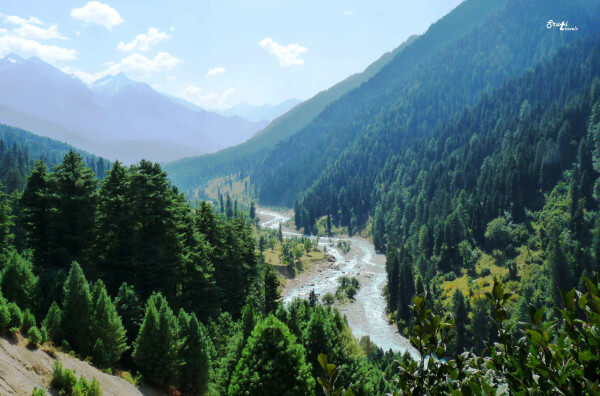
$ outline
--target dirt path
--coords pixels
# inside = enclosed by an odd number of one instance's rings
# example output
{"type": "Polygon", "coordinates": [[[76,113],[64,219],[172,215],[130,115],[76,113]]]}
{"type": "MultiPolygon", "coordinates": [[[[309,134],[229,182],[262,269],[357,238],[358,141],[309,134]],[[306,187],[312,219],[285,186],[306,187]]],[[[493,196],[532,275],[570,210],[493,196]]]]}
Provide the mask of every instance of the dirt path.
{"type": "MultiPolygon", "coordinates": [[[[347,238],[343,237],[319,238],[319,247],[326,249],[327,253],[335,258],[335,262],[325,262],[313,265],[306,271],[297,275],[295,279],[288,279],[282,293],[283,302],[288,303],[297,297],[306,298],[313,289],[320,297],[329,292],[334,294],[339,284],[338,279],[341,276],[357,277],[361,285],[353,303],[339,304],[335,306],[347,317],[348,323],[355,337],[359,338],[364,335],[368,335],[374,343],[386,350],[391,349],[402,353],[408,351],[414,359],[418,359],[418,352],[410,344],[409,340],[398,333],[395,325],[389,324],[387,318],[385,310],[386,304],[383,294],[383,288],[386,282],[385,261],[385,255],[376,253],[373,244],[367,239],[360,237],[347,238]],[[347,253],[343,253],[337,247],[337,241],[345,241],[349,243],[351,250],[347,253]]],[[[277,229],[280,222],[284,223],[293,216],[293,212],[279,212],[260,207],[257,211],[262,227],[277,229]]],[[[300,236],[299,232],[283,227],[283,237],[300,236]]]]}

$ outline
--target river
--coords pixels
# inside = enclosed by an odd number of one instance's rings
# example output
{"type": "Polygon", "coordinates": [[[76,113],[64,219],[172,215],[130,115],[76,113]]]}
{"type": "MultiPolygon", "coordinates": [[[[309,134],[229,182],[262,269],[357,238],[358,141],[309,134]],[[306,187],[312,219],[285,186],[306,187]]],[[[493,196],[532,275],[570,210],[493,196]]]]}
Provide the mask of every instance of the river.
{"type": "MultiPolygon", "coordinates": [[[[383,289],[386,281],[385,256],[376,252],[371,240],[356,236],[351,238],[343,237],[319,238],[319,247],[335,258],[335,263],[317,264],[306,273],[301,273],[294,279],[288,280],[282,295],[284,303],[288,303],[295,298],[307,298],[312,289],[319,297],[329,292],[334,294],[339,285],[338,278],[342,276],[355,277],[361,282],[353,303],[335,304],[340,312],[345,315],[354,336],[359,339],[364,335],[368,335],[373,343],[386,350],[390,349],[403,353],[407,350],[415,360],[419,360],[419,352],[411,346],[409,340],[398,333],[396,326],[388,323],[386,312],[386,303],[383,294],[383,289]],[[346,254],[337,248],[337,241],[348,241],[351,250],[346,254]]],[[[284,223],[291,218],[290,213],[281,212],[258,207],[257,211],[260,221],[260,226],[266,228],[277,229],[280,223],[284,223]]],[[[284,227],[283,232],[284,237],[302,236],[297,232],[284,227]]]]}

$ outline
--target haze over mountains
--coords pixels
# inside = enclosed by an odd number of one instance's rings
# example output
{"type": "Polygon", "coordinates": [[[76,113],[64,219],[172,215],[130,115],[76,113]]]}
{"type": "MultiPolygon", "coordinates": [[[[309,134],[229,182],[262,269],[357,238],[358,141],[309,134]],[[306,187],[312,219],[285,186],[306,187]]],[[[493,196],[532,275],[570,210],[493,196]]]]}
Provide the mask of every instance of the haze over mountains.
{"type": "Polygon", "coordinates": [[[273,105],[269,104],[265,104],[258,106],[251,105],[247,103],[241,103],[226,110],[219,113],[225,116],[239,116],[251,121],[258,121],[265,120],[270,121],[287,112],[302,101],[292,98],[285,101],[279,104],[273,105]]]}
{"type": "Polygon", "coordinates": [[[105,77],[88,86],[78,79],[65,73],[36,57],[25,59],[11,53],[0,60],[0,122],[29,130],[37,134],[64,141],[109,159],[119,159],[125,162],[133,162],[143,158],[155,161],[169,161],[193,155],[212,152],[243,142],[266,125],[268,121],[249,121],[237,116],[223,116],[159,93],[146,84],[132,81],[123,74],[105,77]]]}

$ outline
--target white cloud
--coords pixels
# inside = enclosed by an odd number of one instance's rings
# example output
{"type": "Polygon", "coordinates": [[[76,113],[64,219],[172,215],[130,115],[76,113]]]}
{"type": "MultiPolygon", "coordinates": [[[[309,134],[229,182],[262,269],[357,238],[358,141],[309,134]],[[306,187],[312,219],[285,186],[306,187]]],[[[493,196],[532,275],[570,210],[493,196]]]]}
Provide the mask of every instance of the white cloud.
{"type": "Polygon", "coordinates": [[[42,21],[36,17],[30,17],[27,19],[17,16],[9,16],[1,14],[4,18],[4,20],[8,23],[16,25],[30,24],[37,25],[43,25],[42,21]]]}
{"type": "Polygon", "coordinates": [[[166,40],[170,37],[166,33],[160,32],[157,28],[150,27],[147,33],[143,34],[138,34],[133,41],[129,43],[125,43],[121,41],[118,45],[118,49],[121,51],[126,52],[138,51],[145,52],[152,48],[154,46],[162,41],[166,40]]]}
{"type": "Polygon", "coordinates": [[[77,58],[77,50],[56,46],[43,44],[38,41],[9,35],[0,36],[0,55],[4,56],[9,53],[14,52],[18,53],[22,56],[26,57],[31,56],[37,56],[46,61],[53,64],[62,61],[70,61],[77,58]]]}
{"type": "Polygon", "coordinates": [[[14,34],[20,37],[25,38],[36,40],[44,40],[59,39],[63,40],[68,39],[59,32],[57,26],[53,25],[47,28],[42,27],[30,24],[24,24],[13,30],[14,34]]]}
{"type": "Polygon", "coordinates": [[[123,20],[119,13],[113,8],[103,3],[96,1],[89,1],[86,5],[80,8],[74,8],[70,14],[73,18],[81,20],[87,23],[91,23],[101,25],[110,30],[115,26],[123,22],[123,20]]]}
{"type": "Polygon", "coordinates": [[[281,66],[288,67],[294,65],[304,65],[304,60],[298,57],[303,53],[307,51],[307,48],[297,44],[289,44],[285,46],[278,43],[268,37],[259,42],[259,45],[264,48],[270,53],[277,57],[281,66]]]}
{"type": "Polygon", "coordinates": [[[209,69],[205,75],[205,77],[211,77],[225,72],[227,70],[223,67],[217,67],[209,69]]]}
{"type": "Polygon", "coordinates": [[[124,58],[118,63],[109,65],[105,73],[106,74],[117,74],[121,72],[129,72],[137,75],[143,77],[159,71],[170,70],[176,66],[181,60],[173,56],[166,52],[160,52],[153,58],[149,58],[143,55],[136,53],[131,54],[124,58]]]}
{"type": "Polygon", "coordinates": [[[350,16],[354,16],[356,14],[352,11],[348,10],[344,12],[344,15],[350,16]]]}
{"type": "Polygon", "coordinates": [[[223,110],[231,106],[230,105],[229,101],[236,91],[232,88],[228,89],[219,94],[217,93],[204,93],[201,88],[190,84],[189,83],[181,93],[181,97],[197,105],[206,109],[217,110],[223,110]]]}
{"type": "Polygon", "coordinates": [[[172,80],[176,80],[176,76],[172,75],[168,75],[166,78],[169,80],[174,81],[172,80]]]}
{"type": "Polygon", "coordinates": [[[66,73],[73,74],[84,82],[89,84],[107,75],[115,75],[122,72],[141,79],[145,78],[154,73],[173,69],[181,60],[165,52],[160,52],[153,58],[149,58],[143,55],[136,53],[127,56],[117,63],[111,62],[105,64],[105,69],[95,73],[91,73],[67,67],[61,69],[66,73]]]}
{"type": "Polygon", "coordinates": [[[36,17],[30,17],[27,19],[17,16],[4,15],[0,13],[1,19],[5,24],[14,25],[10,30],[1,28],[0,33],[18,37],[26,39],[37,40],[67,39],[68,38],[60,34],[56,25],[52,25],[46,28],[44,23],[36,17]]]}

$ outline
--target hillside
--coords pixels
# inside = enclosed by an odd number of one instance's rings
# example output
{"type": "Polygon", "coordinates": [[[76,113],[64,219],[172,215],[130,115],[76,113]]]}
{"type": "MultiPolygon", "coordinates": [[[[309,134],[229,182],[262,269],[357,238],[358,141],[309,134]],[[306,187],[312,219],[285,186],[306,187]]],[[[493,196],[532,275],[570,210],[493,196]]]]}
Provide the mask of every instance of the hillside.
{"type": "MultiPolygon", "coordinates": [[[[0,338],[0,392],[4,395],[30,395],[36,387],[40,389],[49,389],[52,378],[53,366],[55,359],[59,359],[65,368],[71,369],[79,375],[89,379],[96,378],[104,395],[142,395],[141,391],[133,384],[119,377],[107,374],[87,363],[61,352],[55,352],[56,358],[51,357],[43,348],[33,349],[27,348],[27,341],[17,336],[11,336],[11,339],[0,338]]],[[[160,394],[146,388],[143,394],[160,394]]]]}
{"type": "Polygon", "coordinates": [[[85,152],[65,143],[45,137],[39,136],[24,130],[6,125],[0,123],[0,181],[8,192],[24,188],[26,176],[29,172],[34,161],[42,159],[50,169],[60,163],[65,155],[70,151],[74,151],[82,155],[86,165],[90,167],[98,177],[102,178],[111,165],[108,160],[85,152]]]}
{"type": "MultiPolygon", "coordinates": [[[[482,94],[502,84],[506,79],[519,74],[555,53],[563,45],[582,36],[556,30],[548,30],[541,12],[570,16],[570,20],[577,20],[581,30],[590,33],[599,30],[593,18],[598,11],[597,3],[590,1],[567,3],[560,1],[535,1],[526,3],[512,2],[503,10],[482,21],[482,26],[462,36],[453,44],[425,59],[420,65],[410,61],[413,52],[420,53],[422,41],[425,48],[441,33],[435,24],[400,56],[366,84],[348,94],[333,104],[307,127],[293,137],[276,145],[256,168],[254,181],[259,185],[261,203],[293,205],[296,198],[309,214],[309,222],[329,212],[345,225],[349,225],[353,216],[358,224],[363,224],[375,206],[371,196],[372,188],[387,159],[413,139],[417,139],[430,133],[432,129],[450,119],[465,106],[476,102],[482,94]],[[404,67],[408,68],[404,78],[400,70],[404,67]],[[493,23],[498,19],[508,21],[502,24],[493,23]]],[[[454,28],[461,18],[461,7],[471,7],[482,2],[466,2],[437,23],[454,28]]]]}
{"type": "Polygon", "coordinates": [[[306,125],[330,104],[348,92],[370,79],[398,54],[400,53],[418,37],[412,36],[391,52],[384,54],[361,73],[354,74],[332,87],[319,93],[310,99],[295,106],[291,110],[272,121],[269,125],[257,132],[253,137],[243,144],[200,157],[189,158],[165,164],[165,168],[169,174],[171,180],[183,190],[190,191],[202,186],[209,180],[215,177],[238,172],[247,172],[253,164],[261,159],[273,145],[293,135],[306,125]]]}
{"type": "Polygon", "coordinates": [[[107,76],[90,87],[78,79],[65,73],[36,57],[24,59],[11,54],[0,60],[0,88],[3,94],[0,100],[0,122],[30,130],[47,137],[65,141],[106,158],[132,162],[145,158],[157,161],[167,161],[217,150],[243,142],[264,126],[266,122],[251,122],[239,117],[226,117],[184,104],[156,91],[146,84],[129,80],[125,75],[107,76]]]}

